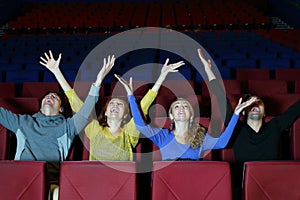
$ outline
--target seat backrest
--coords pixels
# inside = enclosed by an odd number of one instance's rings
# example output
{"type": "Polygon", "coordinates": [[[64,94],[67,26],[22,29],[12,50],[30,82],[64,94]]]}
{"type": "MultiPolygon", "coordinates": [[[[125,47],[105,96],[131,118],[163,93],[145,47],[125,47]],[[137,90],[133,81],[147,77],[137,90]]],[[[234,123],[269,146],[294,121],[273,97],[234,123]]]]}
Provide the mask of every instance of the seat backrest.
{"type": "Polygon", "coordinates": [[[115,161],[107,161],[103,162],[97,161],[66,161],[61,164],[60,179],[59,199],[63,200],[68,199],[87,199],[91,200],[102,199],[136,199],[136,166],[135,162],[115,161]]]}
{"type": "Polygon", "coordinates": [[[298,118],[293,124],[291,134],[291,146],[292,156],[293,160],[300,160],[300,118],[298,118]]]}
{"type": "Polygon", "coordinates": [[[300,162],[296,161],[266,161],[264,162],[246,162],[244,166],[245,167],[244,172],[243,190],[244,198],[246,200],[258,199],[263,200],[271,199],[275,200],[290,199],[300,199],[300,192],[299,188],[300,182],[300,162]]]}
{"type": "Polygon", "coordinates": [[[8,142],[7,139],[8,141],[7,134],[7,129],[1,125],[0,126],[0,160],[5,160],[7,157],[7,149],[8,151],[7,147],[8,149],[7,142],[8,142]]]}
{"type": "Polygon", "coordinates": [[[16,86],[15,82],[0,82],[0,93],[2,98],[5,97],[15,97],[16,95],[16,86]]]}
{"type": "Polygon", "coordinates": [[[32,114],[38,111],[40,107],[39,100],[38,98],[32,97],[15,97],[11,98],[0,98],[0,106],[5,108],[15,113],[20,114],[32,114]]]}
{"type": "Polygon", "coordinates": [[[244,81],[252,79],[253,80],[269,80],[270,78],[270,70],[266,68],[263,69],[259,68],[237,68],[236,71],[236,80],[244,81]]]}
{"type": "Polygon", "coordinates": [[[158,161],[153,163],[152,193],[152,199],[160,200],[171,199],[220,199],[227,200],[232,199],[231,187],[230,168],[229,163],[225,162],[197,161],[166,161],[160,162],[158,161]]]}
{"type": "Polygon", "coordinates": [[[286,68],[282,69],[281,68],[279,69],[275,69],[275,79],[280,80],[292,81],[296,80],[300,80],[300,69],[294,68],[290,68],[284,69],[286,68]]]}
{"type": "Polygon", "coordinates": [[[44,200],[47,195],[46,185],[45,166],[45,162],[37,161],[20,161],[4,160],[0,162],[0,174],[1,180],[0,189],[1,199],[14,200],[12,199],[33,200],[31,199],[40,200],[44,200]]]}
{"type": "Polygon", "coordinates": [[[288,92],[287,82],[284,80],[249,80],[247,81],[248,87],[248,92],[258,96],[264,96],[276,94],[287,94],[288,92]]]}
{"type": "Polygon", "coordinates": [[[24,97],[34,97],[41,98],[46,92],[51,91],[58,92],[60,91],[60,87],[58,83],[59,82],[24,82],[22,85],[22,91],[21,96],[24,97]]]}

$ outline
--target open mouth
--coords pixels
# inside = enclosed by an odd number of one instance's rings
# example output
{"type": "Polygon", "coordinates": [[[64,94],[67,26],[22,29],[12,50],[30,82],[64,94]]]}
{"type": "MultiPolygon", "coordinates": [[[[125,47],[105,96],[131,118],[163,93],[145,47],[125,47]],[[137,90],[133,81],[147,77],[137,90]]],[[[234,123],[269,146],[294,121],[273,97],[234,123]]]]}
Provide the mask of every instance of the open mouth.
{"type": "Polygon", "coordinates": [[[117,108],[113,108],[109,111],[112,113],[119,113],[119,109],[117,108]]]}
{"type": "Polygon", "coordinates": [[[49,104],[53,104],[53,100],[50,98],[49,98],[45,100],[45,103],[49,104]]]}
{"type": "Polygon", "coordinates": [[[251,112],[259,112],[259,110],[260,112],[259,107],[252,107],[251,110],[251,112]]]}

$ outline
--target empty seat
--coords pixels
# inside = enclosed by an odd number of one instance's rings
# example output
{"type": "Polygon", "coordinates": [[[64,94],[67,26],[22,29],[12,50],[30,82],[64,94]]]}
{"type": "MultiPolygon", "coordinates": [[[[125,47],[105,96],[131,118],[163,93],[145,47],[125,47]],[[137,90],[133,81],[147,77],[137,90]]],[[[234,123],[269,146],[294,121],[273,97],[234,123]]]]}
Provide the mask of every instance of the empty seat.
{"type": "Polygon", "coordinates": [[[247,80],[269,80],[270,78],[270,70],[268,69],[249,68],[237,68],[236,71],[236,80],[244,81],[247,80]]]}
{"type": "Polygon", "coordinates": [[[260,62],[260,68],[265,68],[273,70],[280,68],[291,68],[291,64],[289,59],[261,59],[260,62]]]}
{"type": "MultiPolygon", "coordinates": [[[[148,92],[149,86],[147,82],[143,81],[134,81],[133,79],[133,85],[134,95],[137,96],[143,96],[148,92]]],[[[110,93],[107,95],[112,96],[127,96],[126,90],[125,89],[123,85],[119,82],[118,82],[115,81],[110,84],[110,93]]]]}
{"type": "Polygon", "coordinates": [[[280,94],[264,95],[260,96],[264,102],[265,104],[265,109],[268,116],[276,116],[282,113],[287,110],[287,108],[293,104],[300,99],[300,94],[296,94],[290,93],[292,94],[280,94]]]}
{"type": "Polygon", "coordinates": [[[22,85],[22,97],[34,97],[41,98],[46,92],[51,91],[58,92],[60,91],[60,87],[58,83],[59,82],[24,82],[22,85]]]}
{"type": "Polygon", "coordinates": [[[5,72],[6,82],[14,82],[18,84],[20,84],[24,82],[38,82],[40,79],[40,72],[37,70],[28,71],[26,70],[19,71],[11,70],[12,71],[7,71],[5,72]]]}
{"type": "Polygon", "coordinates": [[[195,95],[195,89],[194,82],[191,80],[183,80],[179,79],[181,80],[165,80],[163,83],[161,88],[159,89],[158,94],[159,96],[163,95],[164,96],[169,96],[184,97],[190,95],[195,95]]]}
{"type": "Polygon", "coordinates": [[[166,96],[164,95],[158,95],[156,99],[156,104],[154,105],[155,113],[155,117],[167,117],[169,116],[168,112],[172,102],[176,100],[177,99],[175,95],[166,96]]]}
{"type": "Polygon", "coordinates": [[[280,80],[292,81],[296,80],[300,80],[300,68],[290,68],[288,69],[276,69],[275,72],[275,79],[280,80]]]}
{"type": "Polygon", "coordinates": [[[231,186],[230,169],[229,163],[225,162],[195,161],[178,162],[163,161],[153,162],[152,194],[152,199],[160,200],[171,199],[224,199],[232,200],[231,186]]]}
{"type": "Polygon", "coordinates": [[[249,80],[247,81],[248,87],[248,92],[258,96],[266,96],[276,94],[287,94],[288,92],[287,82],[284,80],[249,80]]]}
{"type": "MultiPolygon", "coordinates": [[[[225,88],[226,93],[229,94],[240,94],[242,93],[242,89],[241,84],[242,84],[240,80],[220,80],[220,83],[223,83],[225,88]]],[[[203,81],[202,83],[201,81],[202,95],[205,96],[210,96],[210,94],[207,85],[205,81],[203,81]]],[[[211,91],[212,93],[215,91],[211,91]]]]}
{"type": "Polygon", "coordinates": [[[100,198],[105,200],[106,199],[136,199],[136,167],[135,162],[109,161],[104,162],[96,161],[66,161],[61,164],[60,179],[59,199],[63,200],[68,199],[84,199],[95,200],[100,198]]]}
{"type": "Polygon", "coordinates": [[[294,92],[296,93],[300,93],[300,80],[295,80],[294,83],[294,92]]]}
{"type": "Polygon", "coordinates": [[[298,118],[294,123],[292,127],[291,136],[291,146],[292,156],[293,160],[300,160],[300,119],[298,118]]]}
{"type": "Polygon", "coordinates": [[[38,112],[40,107],[39,100],[38,98],[32,97],[16,97],[12,98],[0,98],[0,106],[5,108],[15,113],[20,114],[32,114],[38,112]]]}
{"type": "Polygon", "coordinates": [[[0,170],[1,182],[0,187],[1,199],[14,200],[12,199],[33,200],[31,199],[40,200],[45,200],[47,195],[46,185],[45,168],[45,162],[35,161],[13,161],[9,160],[3,161],[3,159],[0,163],[0,170]]]}
{"type": "Polygon", "coordinates": [[[0,126],[0,160],[4,160],[7,159],[7,149],[8,151],[7,146],[8,139],[7,136],[7,129],[1,125],[0,126]]]}
{"type": "Polygon", "coordinates": [[[16,93],[16,86],[15,82],[0,82],[0,94],[2,95],[0,95],[2,98],[5,97],[15,97],[16,93]]]}
{"type": "Polygon", "coordinates": [[[243,188],[244,186],[244,200],[250,200],[257,199],[264,200],[271,199],[275,200],[290,199],[300,199],[300,192],[299,188],[300,182],[300,162],[294,161],[270,161],[268,162],[247,162],[245,163],[243,188]]]}

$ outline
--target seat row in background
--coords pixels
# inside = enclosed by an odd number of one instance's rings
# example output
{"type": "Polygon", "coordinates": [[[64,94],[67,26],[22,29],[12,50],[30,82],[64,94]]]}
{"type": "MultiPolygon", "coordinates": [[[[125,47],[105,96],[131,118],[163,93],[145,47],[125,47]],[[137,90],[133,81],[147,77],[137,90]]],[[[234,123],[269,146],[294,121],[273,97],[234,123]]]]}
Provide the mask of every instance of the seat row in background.
{"type": "Polygon", "coordinates": [[[248,2],[232,1],[222,2],[218,1],[209,1],[201,2],[197,1],[157,2],[136,2],[133,4],[130,2],[92,2],[78,3],[80,2],[55,3],[25,4],[22,9],[24,14],[20,16],[15,20],[8,22],[8,33],[42,33],[63,32],[110,31],[122,31],[130,28],[143,27],[170,27],[184,30],[194,28],[202,28],[206,29],[215,28],[252,28],[267,28],[271,26],[270,19],[248,2]]]}
{"type": "MultiPolygon", "coordinates": [[[[287,94],[300,93],[300,69],[277,69],[274,71],[267,69],[250,69],[240,68],[236,70],[236,79],[219,79],[224,86],[227,94],[238,94],[253,93],[259,96],[266,96],[272,94],[287,94]],[[274,74],[274,78],[271,79],[271,74],[274,74]]],[[[47,89],[60,89],[57,81],[52,73],[47,71],[48,75],[52,79],[48,81],[39,81],[34,78],[35,74],[25,72],[21,74],[16,72],[10,75],[10,80],[4,82],[0,82],[1,97],[40,97],[43,92],[47,89]]],[[[201,77],[202,79],[198,81],[184,78],[189,75],[182,74],[188,70],[183,70],[183,73],[172,73],[168,75],[167,79],[163,84],[162,90],[161,94],[180,96],[196,95],[209,96],[209,93],[206,86],[208,81],[203,80],[207,77],[201,77]]],[[[154,84],[151,77],[150,70],[146,71],[147,76],[145,76],[145,71],[137,69],[122,75],[126,79],[133,76],[135,95],[139,96],[143,96],[146,90],[154,84]]],[[[83,99],[91,84],[97,78],[93,77],[86,81],[78,79],[82,73],[73,71],[73,73],[63,73],[68,81],[72,84],[83,99]]],[[[108,75],[107,79],[103,84],[100,96],[123,95],[127,96],[122,85],[118,84],[113,76],[114,73],[119,74],[115,71],[108,75]]],[[[98,75],[92,73],[92,77],[98,75]]],[[[153,75],[155,71],[151,69],[153,75]]]]}
{"type": "MultiPolygon", "coordinates": [[[[117,161],[113,162],[105,161],[66,161],[61,165],[60,174],[60,180],[59,199],[87,199],[91,200],[98,199],[146,199],[192,199],[196,197],[199,199],[219,199],[232,200],[231,177],[230,164],[227,162],[207,161],[195,162],[166,161],[154,162],[151,182],[147,186],[151,193],[150,197],[142,193],[144,186],[140,184],[140,173],[137,173],[137,167],[135,162],[127,162],[117,161]]],[[[300,179],[300,162],[296,161],[267,161],[263,162],[246,162],[244,166],[243,195],[245,200],[258,199],[298,199],[300,195],[298,188],[300,179]]],[[[5,199],[17,199],[21,198],[25,200],[29,199],[44,200],[47,196],[46,177],[45,173],[46,163],[38,161],[0,161],[0,166],[1,182],[6,184],[0,184],[1,197],[5,199]]]]}

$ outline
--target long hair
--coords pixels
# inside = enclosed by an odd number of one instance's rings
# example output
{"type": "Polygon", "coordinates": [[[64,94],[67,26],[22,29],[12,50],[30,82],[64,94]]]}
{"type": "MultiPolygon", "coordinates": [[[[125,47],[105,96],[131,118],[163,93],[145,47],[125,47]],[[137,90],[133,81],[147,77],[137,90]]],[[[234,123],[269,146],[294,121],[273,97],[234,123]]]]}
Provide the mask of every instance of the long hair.
{"type": "MultiPolygon", "coordinates": [[[[191,148],[196,149],[200,146],[201,146],[204,140],[206,132],[206,129],[202,126],[200,124],[196,123],[193,122],[194,116],[194,110],[190,102],[183,98],[178,98],[178,99],[174,101],[171,105],[169,109],[169,115],[172,114],[172,109],[175,103],[179,101],[184,101],[188,104],[191,115],[192,115],[190,120],[188,132],[187,136],[187,140],[189,143],[191,148]]],[[[174,127],[170,128],[174,130],[176,128],[173,122],[171,122],[171,126],[173,126],[174,127]]]]}
{"type": "Polygon", "coordinates": [[[98,117],[99,124],[104,127],[109,127],[108,122],[107,124],[107,119],[105,115],[106,110],[107,110],[108,105],[112,99],[119,99],[123,101],[125,110],[124,111],[124,115],[128,114],[127,115],[127,116],[122,122],[122,126],[128,122],[131,117],[131,113],[129,108],[129,104],[126,97],[122,96],[114,97],[108,97],[104,103],[99,105],[101,109],[100,110],[98,117]]]}

